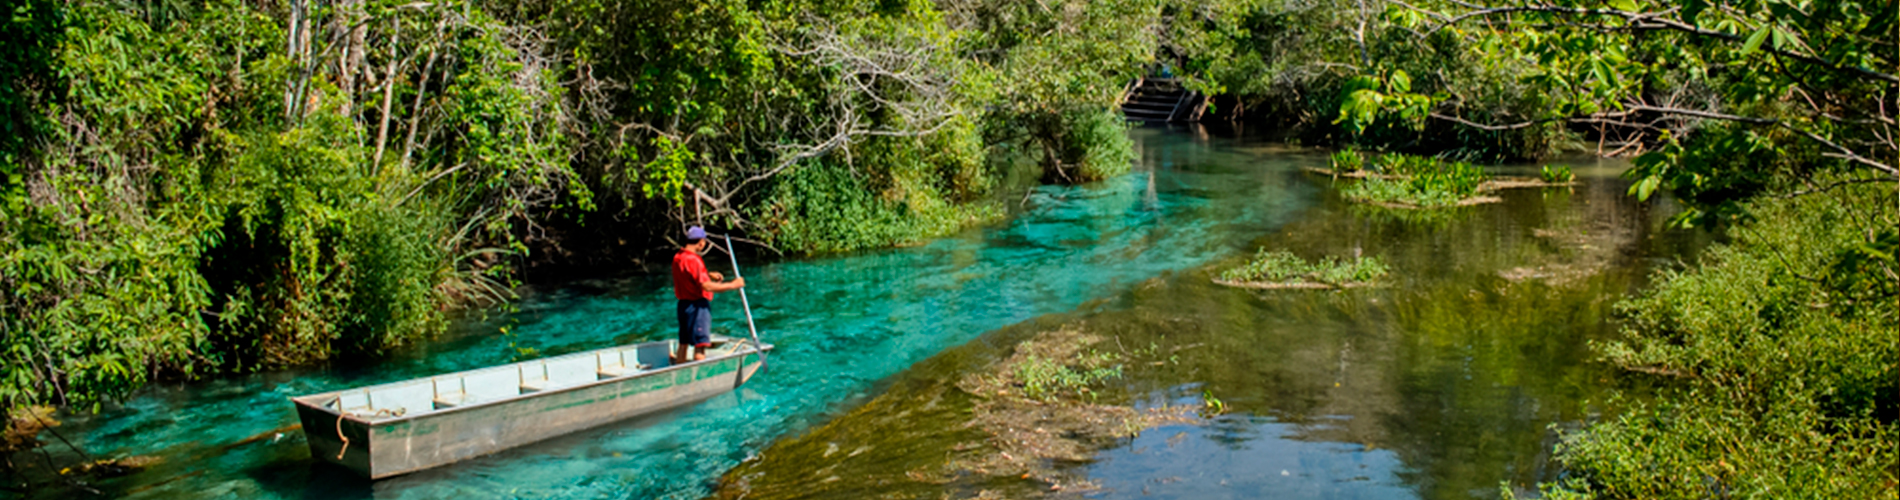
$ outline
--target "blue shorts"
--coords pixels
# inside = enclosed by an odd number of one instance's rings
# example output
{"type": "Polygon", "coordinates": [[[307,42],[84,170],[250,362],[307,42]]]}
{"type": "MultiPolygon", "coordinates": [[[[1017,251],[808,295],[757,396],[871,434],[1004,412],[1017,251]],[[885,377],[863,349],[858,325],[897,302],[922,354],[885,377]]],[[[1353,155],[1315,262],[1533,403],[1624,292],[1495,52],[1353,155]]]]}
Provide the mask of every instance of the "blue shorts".
{"type": "Polygon", "coordinates": [[[711,346],[710,331],[710,301],[703,299],[698,300],[679,300],[677,306],[679,325],[679,341],[681,345],[690,345],[703,348],[711,346]]]}

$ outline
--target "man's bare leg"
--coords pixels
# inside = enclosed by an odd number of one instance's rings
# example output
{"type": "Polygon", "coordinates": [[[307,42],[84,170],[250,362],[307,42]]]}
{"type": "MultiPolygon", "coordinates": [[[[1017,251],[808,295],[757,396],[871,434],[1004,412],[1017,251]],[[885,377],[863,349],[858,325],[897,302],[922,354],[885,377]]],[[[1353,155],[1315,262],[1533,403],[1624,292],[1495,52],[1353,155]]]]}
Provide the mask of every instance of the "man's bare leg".
{"type": "Polygon", "coordinates": [[[676,364],[686,363],[690,352],[692,356],[690,360],[695,361],[704,360],[706,357],[706,352],[707,348],[700,348],[695,351],[694,347],[689,344],[681,344],[672,357],[672,361],[676,364]]]}

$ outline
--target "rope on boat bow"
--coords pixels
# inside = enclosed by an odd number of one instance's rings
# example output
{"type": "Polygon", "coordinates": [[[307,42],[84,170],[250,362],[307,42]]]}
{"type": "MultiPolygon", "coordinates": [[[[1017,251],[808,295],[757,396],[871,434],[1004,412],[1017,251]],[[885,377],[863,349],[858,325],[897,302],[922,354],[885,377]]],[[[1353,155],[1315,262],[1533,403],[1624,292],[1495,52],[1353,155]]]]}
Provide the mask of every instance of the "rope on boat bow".
{"type": "MultiPolygon", "coordinates": [[[[342,444],[336,459],[341,462],[350,444],[350,440],[344,434],[341,427],[345,417],[352,413],[339,409],[338,416],[336,422],[336,433],[342,444]]],[[[394,412],[386,408],[376,410],[376,411],[368,415],[369,417],[384,416],[401,416],[401,413],[394,412]]],[[[338,406],[342,406],[339,401],[338,406]]]]}

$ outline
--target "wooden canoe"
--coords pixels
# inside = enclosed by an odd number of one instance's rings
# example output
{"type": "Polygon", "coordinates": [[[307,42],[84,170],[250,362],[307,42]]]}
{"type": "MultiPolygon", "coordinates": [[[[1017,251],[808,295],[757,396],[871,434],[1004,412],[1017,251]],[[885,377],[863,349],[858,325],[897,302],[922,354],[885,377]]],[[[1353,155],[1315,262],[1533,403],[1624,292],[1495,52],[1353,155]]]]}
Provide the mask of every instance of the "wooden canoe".
{"type": "Polygon", "coordinates": [[[313,457],[348,468],[375,480],[476,457],[667,408],[703,400],[745,383],[759,368],[757,351],[771,351],[772,345],[755,346],[747,340],[714,335],[714,344],[705,360],[674,365],[668,360],[678,341],[672,340],[626,345],[511,364],[352,389],[292,397],[313,457]]]}

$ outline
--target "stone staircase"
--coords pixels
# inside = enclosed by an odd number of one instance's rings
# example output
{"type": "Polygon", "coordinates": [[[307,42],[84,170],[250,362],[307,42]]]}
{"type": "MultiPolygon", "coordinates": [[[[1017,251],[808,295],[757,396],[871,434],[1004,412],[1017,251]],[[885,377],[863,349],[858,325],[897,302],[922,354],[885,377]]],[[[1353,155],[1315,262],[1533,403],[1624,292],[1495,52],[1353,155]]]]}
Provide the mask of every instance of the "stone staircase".
{"type": "Polygon", "coordinates": [[[1147,78],[1135,81],[1122,100],[1121,108],[1127,120],[1148,123],[1160,123],[1194,121],[1198,119],[1197,112],[1200,99],[1198,94],[1186,90],[1175,79],[1147,78]]]}

